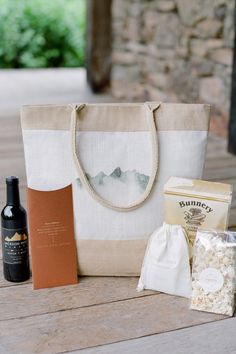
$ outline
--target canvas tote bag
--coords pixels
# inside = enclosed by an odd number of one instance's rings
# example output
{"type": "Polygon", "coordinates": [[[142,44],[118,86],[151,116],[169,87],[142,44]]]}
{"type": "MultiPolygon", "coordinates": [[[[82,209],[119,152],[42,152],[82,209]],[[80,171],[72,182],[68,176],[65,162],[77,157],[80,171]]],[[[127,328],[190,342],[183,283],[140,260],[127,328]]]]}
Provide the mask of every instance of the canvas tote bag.
{"type": "Polygon", "coordinates": [[[122,276],[139,275],[148,238],[156,228],[163,224],[163,187],[170,176],[193,178],[202,178],[209,121],[209,106],[201,104],[173,104],[152,102],[143,104],[89,104],[67,105],[23,106],[21,114],[22,132],[23,136],[28,188],[44,191],[58,190],[72,183],[75,232],[77,246],[79,275],[111,275],[122,276]]]}

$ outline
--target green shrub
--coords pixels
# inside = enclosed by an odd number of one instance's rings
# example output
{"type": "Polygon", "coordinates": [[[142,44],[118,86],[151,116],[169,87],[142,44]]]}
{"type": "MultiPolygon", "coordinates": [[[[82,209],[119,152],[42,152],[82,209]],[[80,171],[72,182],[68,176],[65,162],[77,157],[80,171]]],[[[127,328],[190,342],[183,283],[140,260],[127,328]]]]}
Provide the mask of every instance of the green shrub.
{"type": "Polygon", "coordinates": [[[51,67],[76,67],[84,65],[85,40],[85,0],[0,0],[0,68],[28,68],[51,67]]]}

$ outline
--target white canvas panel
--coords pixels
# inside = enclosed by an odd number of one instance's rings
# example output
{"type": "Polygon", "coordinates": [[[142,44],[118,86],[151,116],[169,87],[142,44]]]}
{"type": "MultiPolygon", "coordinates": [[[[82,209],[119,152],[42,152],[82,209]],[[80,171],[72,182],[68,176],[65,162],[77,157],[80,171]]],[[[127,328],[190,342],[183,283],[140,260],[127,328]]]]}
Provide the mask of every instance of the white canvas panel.
{"type": "Polygon", "coordinates": [[[45,191],[60,189],[70,184],[72,180],[77,177],[73,168],[73,163],[70,148],[70,137],[68,131],[32,130],[23,130],[22,132],[23,136],[24,148],[26,162],[26,171],[28,188],[45,191]]]}
{"type": "MultiPolygon", "coordinates": [[[[145,239],[163,222],[163,185],[171,175],[183,177],[201,178],[201,172],[203,167],[207,132],[203,131],[162,131],[158,133],[159,143],[159,169],[156,186],[151,196],[142,207],[130,212],[118,212],[105,208],[92,199],[82,187],[79,180],[72,160],[70,142],[70,135],[69,131],[37,130],[24,130],[23,135],[27,166],[28,187],[41,190],[50,190],[62,188],[73,182],[73,193],[76,233],[80,239],[108,239],[112,240],[145,239]]],[[[85,170],[89,175],[90,181],[99,194],[117,204],[127,204],[135,200],[144,190],[151,170],[150,141],[150,134],[146,132],[79,132],[77,136],[77,145],[79,154],[85,170]]]]}
{"type": "MultiPolygon", "coordinates": [[[[151,168],[151,159],[150,134],[147,132],[79,132],[77,135],[77,148],[85,170],[94,178],[101,172],[110,175],[119,166],[122,171],[135,170],[142,174],[149,175],[151,168]]],[[[70,134],[68,131],[52,130],[24,130],[23,135],[25,154],[27,161],[30,161],[26,167],[28,187],[41,190],[50,190],[62,188],[72,182],[77,176],[72,158],[70,139],[70,134]]]]}

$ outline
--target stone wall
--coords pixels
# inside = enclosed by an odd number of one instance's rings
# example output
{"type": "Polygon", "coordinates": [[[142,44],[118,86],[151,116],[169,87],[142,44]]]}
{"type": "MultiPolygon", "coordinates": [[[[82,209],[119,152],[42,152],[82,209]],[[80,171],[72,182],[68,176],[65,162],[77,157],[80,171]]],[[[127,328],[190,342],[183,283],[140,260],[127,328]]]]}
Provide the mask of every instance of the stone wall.
{"type": "Polygon", "coordinates": [[[113,0],[112,9],[113,37],[112,74],[111,81],[113,95],[118,98],[131,101],[152,100],[183,102],[206,102],[213,105],[212,129],[222,134],[226,134],[229,108],[231,79],[234,30],[233,26],[234,6],[234,0],[113,0]]]}

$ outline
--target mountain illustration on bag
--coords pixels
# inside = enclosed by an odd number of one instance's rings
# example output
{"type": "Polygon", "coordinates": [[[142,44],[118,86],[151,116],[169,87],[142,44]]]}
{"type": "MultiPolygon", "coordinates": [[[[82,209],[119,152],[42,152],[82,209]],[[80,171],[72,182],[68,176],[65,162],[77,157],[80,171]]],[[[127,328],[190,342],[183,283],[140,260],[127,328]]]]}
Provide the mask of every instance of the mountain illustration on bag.
{"type": "MultiPolygon", "coordinates": [[[[114,169],[114,170],[110,175],[106,175],[103,171],[99,172],[96,176],[92,177],[87,173],[86,172],[86,176],[88,180],[94,187],[98,187],[101,186],[105,187],[111,183],[115,185],[116,184],[115,182],[121,183],[128,186],[136,186],[139,188],[140,192],[143,192],[146,188],[149,180],[149,176],[140,173],[135,170],[132,170],[122,171],[120,167],[118,167],[114,169]]],[[[82,184],[79,178],[77,178],[77,182],[79,187],[82,187],[82,184]]]]}
{"type": "Polygon", "coordinates": [[[27,235],[25,234],[19,234],[16,232],[11,238],[7,236],[5,239],[5,241],[11,241],[9,242],[19,241],[23,241],[27,239],[27,235]]]}

